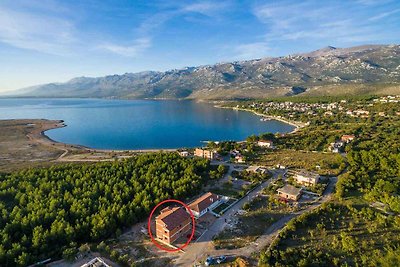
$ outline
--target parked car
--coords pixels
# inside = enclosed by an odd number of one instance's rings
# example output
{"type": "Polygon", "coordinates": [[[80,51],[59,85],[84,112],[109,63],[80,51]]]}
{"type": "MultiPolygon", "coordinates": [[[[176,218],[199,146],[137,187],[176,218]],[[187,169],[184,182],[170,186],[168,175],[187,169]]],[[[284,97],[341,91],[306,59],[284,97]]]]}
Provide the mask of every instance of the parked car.
{"type": "Polygon", "coordinates": [[[226,262],[226,258],[227,260],[226,256],[222,255],[222,256],[217,257],[216,261],[218,264],[226,262]]]}
{"type": "Polygon", "coordinates": [[[214,258],[212,257],[207,257],[207,259],[205,261],[205,265],[208,266],[212,265],[214,262],[214,258]]]}
{"type": "Polygon", "coordinates": [[[226,256],[222,255],[223,256],[213,257],[208,257],[205,261],[205,266],[210,266],[216,264],[220,264],[226,262],[227,259],[226,256]]]}

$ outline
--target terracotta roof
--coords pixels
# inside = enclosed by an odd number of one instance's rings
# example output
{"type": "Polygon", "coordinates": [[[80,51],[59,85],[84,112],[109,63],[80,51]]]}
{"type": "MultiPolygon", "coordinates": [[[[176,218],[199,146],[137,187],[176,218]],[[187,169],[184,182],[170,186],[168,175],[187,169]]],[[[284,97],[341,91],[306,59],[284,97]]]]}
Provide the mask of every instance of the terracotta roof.
{"type": "Polygon", "coordinates": [[[340,138],[343,140],[346,140],[353,139],[356,137],[353,135],[344,135],[340,138]]]}
{"type": "Polygon", "coordinates": [[[284,186],[283,187],[278,189],[277,191],[284,194],[297,196],[298,195],[300,194],[301,190],[301,188],[297,188],[291,185],[288,185],[288,184],[284,186]]]}
{"type": "Polygon", "coordinates": [[[177,227],[182,224],[189,219],[190,219],[190,216],[183,207],[177,207],[169,208],[169,207],[164,209],[160,212],[162,213],[156,217],[156,220],[161,220],[165,225],[166,223],[166,229],[171,230],[175,229],[177,227]]]}
{"type": "Polygon", "coordinates": [[[197,199],[189,205],[189,208],[197,212],[200,212],[206,209],[214,203],[214,202],[219,200],[220,198],[219,196],[210,192],[209,192],[197,199]]]}

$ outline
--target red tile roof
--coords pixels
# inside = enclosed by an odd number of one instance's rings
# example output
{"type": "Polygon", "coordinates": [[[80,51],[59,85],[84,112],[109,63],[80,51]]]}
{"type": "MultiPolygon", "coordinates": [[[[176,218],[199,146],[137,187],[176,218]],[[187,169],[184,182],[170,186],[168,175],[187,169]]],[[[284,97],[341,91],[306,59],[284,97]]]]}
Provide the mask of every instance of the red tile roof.
{"type": "Polygon", "coordinates": [[[210,192],[208,192],[190,204],[189,207],[192,210],[198,212],[200,212],[206,209],[210,206],[215,202],[219,200],[220,198],[219,196],[210,192]]]}
{"type": "Polygon", "coordinates": [[[156,217],[156,220],[160,220],[166,225],[166,229],[170,230],[170,231],[181,225],[190,218],[190,216],[183,207],[177,207],[169,208],[169,207],[164,209],[160,212],[162,213],[156,217]]]}
{"type": "Polygon", "coordinates": [[[355,136],[353,135],[344,135],[340,138],[345,141],[347,140],[351,140],[355,139],[355,136]]]}

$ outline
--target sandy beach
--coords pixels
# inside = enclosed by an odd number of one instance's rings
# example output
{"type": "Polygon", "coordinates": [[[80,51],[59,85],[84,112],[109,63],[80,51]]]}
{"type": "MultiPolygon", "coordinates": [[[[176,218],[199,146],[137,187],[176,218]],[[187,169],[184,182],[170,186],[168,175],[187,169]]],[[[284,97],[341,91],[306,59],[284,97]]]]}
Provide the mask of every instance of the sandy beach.
{"type": "Polygon", "coordinates": [[[292,133],[297,131],[301,128],[305,127],[306,125],[306,123],[296,121],[288,120],[288,119],[276,116],[272,116],[256,112],[256,111],[250,109],[234,107],[220,106],[222,105],[216,105],[213,107],[220,108],[229,109],[243,111],[250,112],[258,116],[272,120],[280,121],[290,125],[295,126],[295,129],[288,133],[292,133]]]}
{"type": "Polygon", "coordinates": [[[69,144],[58,142],[50,138],[46,135],[46,131],[68,126],[61,120],[31,119],[14,119],[12,120],[0,120],[0,170],[8,171],[27,167],[46,166],[51,163],[62,162],[87,162],[110,161],[127,158],[131,157],[139,153],[150,153],[163,151],[168,152],[176,151],[178,149],[149,149],[127,150],[118,150],[96,149],[74,144],[69,144]]]}

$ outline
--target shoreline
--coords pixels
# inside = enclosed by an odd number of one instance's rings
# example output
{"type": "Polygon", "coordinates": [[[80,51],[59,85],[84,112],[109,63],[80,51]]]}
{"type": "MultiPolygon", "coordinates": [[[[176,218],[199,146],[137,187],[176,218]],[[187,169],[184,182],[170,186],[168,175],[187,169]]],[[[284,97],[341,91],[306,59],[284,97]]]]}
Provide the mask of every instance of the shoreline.
{"type": "Polygon", "coordinates": [[[69,162],[88,162],[111,161],[117,159],[127,158],[133,156],[134,154],[141,153],[172,152],[179,150],[177,149],[129,149],[125,150],[117,149],[101,149],[91,148],[83,145],[69,144],[57,141],[50,138],[46,133],[47,131],[60,128],[67,127],[63,120],[34,119],[30,120],[23,120],[15,119],[11,121],[27,121],[26,127],[28,127],[26,135],[29,141],[38,145],[42,145],[51,148],[57,149],[63,151],[60,155],[52,161],[69,162]]]}
{"type": "MultiPolygon", "coordinates": [[[[181,149],[189,149],[183,147],[171,148],[125,149],[99,149],[77,144],[70,144],[61,142],[54,140],[45,133],[50,130],[67,127],[64,120],[32,119],[10,119],[0,121],[11,121],[24,123],[25,135],[29,142],[47,147],[51,150],[54,149],[62,151],[54,158],[50,161],[72,162],[87,161],[109,161],[131,157],[138,153],[174,152],[178,151],[181,149]]],[[[215,104],[214,108],[222,108],[250,112],[257,116],[282,122],[289,125],[294,126],[294,129],[286,134],[294,133],[307,124],[294,121],[291,121],[284,118],[262,114],[252,110],[243,108],[222,106],[221,104],[215,104]]],[[[243,142],[239,140],[235,142],[243,142]]]]}
{"type": "MultiPolygon", "coordinates": [[[[100,149],[88,147],[83,145],[71,144],[60,142],[52,139],[46,134],[46,130],[47,131],[55,129],[67,127],[63,120],[59,120],[60,123],[54,127],[43,130],[40,133],[41,137],[46,140],[52,144],[57,144],[72,147],[81,150],[89,152],[96,152],[115,153],[119,153],[117,152],[124,153],[138,153],[153,152],[166,151],[171,152],[176,151],[181,148],[160,148],[138,149],[100,149]]],[[[42,119],[45,120],[47,119],[42,119]]]]}
{"type": "Polygon", "coordinates": [[[260,117],[267,118],[269,119],[278,121],[291,125],[295,127],[295,129],[289,132],[288,133],[288,134],[293,133],[306,126],[306,123],[296,121],[292,121],[285,118],[263,114],[250,109],[234,107],[223,106],[221,105],[214,105],[214,107],[218,108],[236,110],[241,111],[250,112],[260,117]]]}
{"type": "MultiPolygon", "coordinates": [[[[54,120],[40,119],[54,124],[51,125],[54,127],[42,127],[40,132],[40,136],[36,136],[32,133],[26,135],[33,141],[54,147],[55,147],[64,151],[64,153],[58,158],[55,160],[62,160],[69,153],[73,151],[85,152],[90,153],[145,153],[168,152],[176,152],[183,147],[173,148],[160,148],[138,149],[101,149],[93,148],[82,145],[73,144],[69,144],[57,141],[50,138],[46,133],[47,131],[60,128],[67,127],[64,120],[54,120]]],[[[215,108],[220,108],[250,112],[257,116],[266,118],[282,122],[291,125],[295,127],[292,131],[286,133],[288,134],[293,133],[306,126],[305,123],[297,122],[274,116],[263,114],[249,109],[233,107],[228,107],[220,105],[214,105],[215,108]]],[[[242,140],[237,142],[244,141],[242,140]]]]}

